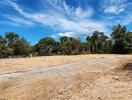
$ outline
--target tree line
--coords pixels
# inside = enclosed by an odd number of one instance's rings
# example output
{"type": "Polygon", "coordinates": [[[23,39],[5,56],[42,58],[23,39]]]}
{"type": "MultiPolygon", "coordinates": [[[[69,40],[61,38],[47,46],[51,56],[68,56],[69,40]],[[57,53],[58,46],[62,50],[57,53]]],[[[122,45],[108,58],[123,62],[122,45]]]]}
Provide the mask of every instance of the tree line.
{"type": "Polygon", "coordinates": [[[55,39],[50,37],[47,37],[43,38],[36,43],[35,45],[31,46],[29,42],[25,39],[17,34],[13,32],[9,32],[5,33],[5,36],[0,35],[0,58],[15,57],[25,57],[33,55],[34,56],[43,56],[62,55],[70,55],[89,54],[132,54],[132,32],[129,32],[126,28],[125,26],[117,25],[112,28],[112,32],[110,36],[111,37],[106,36],[103,32],[94,31],[92,35],[87,37],[85,42],[82,42],[80,39],[71,37],[65,37],[67,36],[60,37],[60,39],[59,41],[55,41],[55,39]]]}

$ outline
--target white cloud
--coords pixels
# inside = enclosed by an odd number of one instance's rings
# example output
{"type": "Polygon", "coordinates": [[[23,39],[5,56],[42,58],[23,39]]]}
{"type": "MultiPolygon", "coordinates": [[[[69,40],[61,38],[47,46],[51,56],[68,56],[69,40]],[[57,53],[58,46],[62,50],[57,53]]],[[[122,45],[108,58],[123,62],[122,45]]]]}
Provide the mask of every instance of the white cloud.
{"type": "Polygon", "coordinates": [[[64,33],[58,33],[59,38],[60,37],[65,36],[69,37],[73,37],[77,38],[78,37],[76,33],[74,32],[66,32],[64,33]]]}
{"type": "Polygon", "coordinates": [[[127,25],[131,24],[129,25],[132,25],[132,13],[127,14],[126,16],[124,16],[120,19],[118,21],[119,24],[127,25]]]}
{"type": "Polygon", "coordinates": [[[12,7],[20,13],[24,15],[25,15],[25,14],[21,8],[15,3],[9,0],[6,0],[12,7]]]}
{"type": "Polygon", "coordinates": [[[6,21],[1,21],[0,23],[7,26],[9,25],[19,27],[17,26],[22,26],[20,24],[12,22],[6,21]]]}
{"type": "Polygon", "coordinates": [[[126,8],[131,4],[128,4],[127,0],[101,0],[100,4],[102,7],[102,9],[104,13],[115,14],[119,14],[126,11],[126,8]],[[102,4],[103,2],[103,6],[102,4]]]}
{"type": "Polygon", "coordinates": [[[35,25],[36,24],[32,21],[28,20],[24,18],[13,16],[5,14],[2,14],[2,16],[6,18],[6,20],[0,21],[0,23],[4,24],[5,25],[9,25],[14,26],[18,27],[16,26],[20,27],[22,26],[23,27],[30,27],[35,25]]]}
{"type": "Polygon", "coordinates": [[[103,11],[106,13],[119,14],[124,11],[124,8],[120,8],[115,6],[112,6],[107,8],[103,11]]]}
{"type": "MultiPolygon", "coordinates": [[[[31,12],[33,13],[25,11],[16,3],[11,1],[12,0],[7,0],[10,5],[11,6],[24,17],[26,17],[24,18],[33,22],[36,22],[41,24],[45,26],[48,26],[56,30],[63,31],[58,35],[77,36],[80,34],[88,34],[96,30],[98,31],[102,31],[106,32],[107,29],[105,24],[104,22],[94,21],[89,18],[93,13],[94,12],[92,8],[89,8],[86,10],[85,11],[78,7],[78,8],[69,7],[64,1],[58,0],[48,0],[50,5],[51,3],[54,8],[57,7],[56,9],[59,11],[50,10],[47,12],[37,12],[39,13],[31,12]],[[66,14],[68,14],[73,18],[71,19],[66,16],[66,14]],[[66,32],[67,33],[64,33],[62,32],[66,32]]],[[[19,22],[22,22],[22,19],[19,19],[19,22]]],[[[30,22],[28,23],[31,24],[30,22]]],[[[12,18],[11,20],[13,20],[12,18]]]]}
{"type": "Polygon", "coordinates": [[[101,1],[108,5],[118,5],[127,3],[127,0],[103,0],[101,1]]]}
{"type": "Polygon", "coordinates": [[[121,24],[127,26],[127,25],[131,25],[132,23],[132,14],[131,12],[132,8],[131,10],[132,2],[128,2],[128,0],[102,0],[101,2],[102,4],[104,1],[104,5],[102,7],[103,12],[109,15],[105,17],[104,15],[105,20],[108,20],[109,21],[109,25],[113,26],[111,25],[116,24],[121,24]],[[120,15],[120,16],[118,15],[119,13],[120,15]]]}
{"type": "Polygon", "coordinates": [[[54,34],[50,37],[58,39],[59,38],[65,36],[70,37],[79,38],[80,37],[79,34],[78,34],[74,32],[62,32],[64,33],[60,33],[54,34]]]}
{"type": "Polygon", "coordinates": [[[13,16],[9,16],[11,17],[6,17],[12,22],[10,23],[15,23],[16,24],[15,27],[16,25],[21,26],[25,25],[28,26],[33,26],[34,24],[35,23],[26,19],[13,16]]]}
{"type": "Polygon", "coordinates": [[[44,3],[44,6],[46,1],[49,5],[50,6],[55,10],[57,10],[57,11],[62,13],[65,14],[73,14],[75,12],[73,7],[70,7],[69,4],[68,6],[64,0],[46,0],[41,2],[44,3]]]}
{"type": "Polygon", "coordinates": [[[87,9],[89,10],[83,11],[82,8],[78,7],[75,12],[76,16],[82,18],[86,18],[91,17],[93,13],[93,9],[91,8],[87,9]]]}

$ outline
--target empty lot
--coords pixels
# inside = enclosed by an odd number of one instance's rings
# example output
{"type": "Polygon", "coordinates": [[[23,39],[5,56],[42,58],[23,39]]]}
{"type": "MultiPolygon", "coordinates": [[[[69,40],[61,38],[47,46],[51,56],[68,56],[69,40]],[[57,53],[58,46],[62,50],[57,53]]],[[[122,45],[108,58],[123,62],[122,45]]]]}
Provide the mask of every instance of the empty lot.
{"type": "Polygon", "coordinates": [[[0,100],[131,100],[132,96],[132,55],[80,55],[76,56],[51,56],[27,58],[0,59],[0,100]]]}

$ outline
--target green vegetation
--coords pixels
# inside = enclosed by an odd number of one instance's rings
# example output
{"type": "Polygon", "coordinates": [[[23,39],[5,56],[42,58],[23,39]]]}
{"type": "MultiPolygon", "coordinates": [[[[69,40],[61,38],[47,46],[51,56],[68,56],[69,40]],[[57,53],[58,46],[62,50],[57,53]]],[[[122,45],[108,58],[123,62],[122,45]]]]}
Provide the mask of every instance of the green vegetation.
{"type": "Polygon", "coordinates": [[[119,54],[132,54],[132,32],[127,31],[126,27],[119,25],[113,27],[113,31],[110,37],[107,36],[102,32],[95,31],[91,36],[87,36],[86,41],[87,42],[83,42],[76,38],[70,37],[65,37],[67,36],[61,37],[59,42],[56,42],[53,38],[47,37],[41,39],[38,43],[33,46],[30,45],[24,38],[13,32],[9,32],[5,34],[5,37],[1,36],[0,37],[0,58],[13,57],[24,57],[32,55],[36,56],[59,55],[70,55],[87,54],[91,54],[89,53],[96,54],[119,54]]]}

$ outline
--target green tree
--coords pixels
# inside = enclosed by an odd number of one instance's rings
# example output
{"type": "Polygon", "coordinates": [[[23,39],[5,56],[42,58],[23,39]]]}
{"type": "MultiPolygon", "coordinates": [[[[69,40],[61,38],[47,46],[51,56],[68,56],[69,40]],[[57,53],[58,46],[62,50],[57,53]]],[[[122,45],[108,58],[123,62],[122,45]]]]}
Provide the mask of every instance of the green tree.
{"type": "Polygon", "coordinates": [[[48,37],[41,39],[35,46],[35,52],[40,56],[48,55],[52,55],[56,53],[57,53],[57,52],[56,48],[57,50],[56,46],[57,44],[53,38],[48,37]]]}
{"type": "Polygon", "coordinates": [[[98,39],[99,32],[97,31],[95,31],[91,37],[91,52],[93,53],[97,53],[98,47],[98,41],[99,37],[98,39]]]}
{"type": "Polygon", "coordinates": [[[90,42],[81,42],[80,49],[81,47],[80,52],[82,54],[90,54],[91,53],[90,50],[90,42]]]}
{"type": "Polygon", "coordinates": [[[102,32],[94,31],[92,35],[87,37],[86,39],[88,43],[88,46],[91,48],[89,48],[92,54],[93,53],[109,53],[110,51],[110,42],[111,44],[109,37],[103,34],[105,33],[102,32]]]}
{"type": "Polygon", "coordinates": [[[18,39],[16,43],[13,45],[15,46],[14,49],[14,55],[19,56],[28,56],[31,52],[30,44],[23,38],[19,38],[21,39],[18,39]]]}
{"type": "Polygon", "coordinates": [[[128,49],[127,46],[128,48],[127,34],[127,30],[125,26],[118,25],[113,27],[113,31],[111,35],[113,40],[114,45],[112,51],[112,53],[118,53],[123,54],[128,53],[128,49]]]}
{"type": "Polygon", "coordinates": [[[5,39],[1,36],[0,37],[0,58],[8,57],[8,55],[9,51],[6,45],[6,43],[5,39]]]}
{"type": "Polygon", "coordinates": [[[17,34],[13,32],[9,32],[4,35],[6,36],[0,36],[0,58],[6,57],[10,57],[27,56],[32,53],[39,56],[63,54],[64,55],[73,55],[91,53],[118,53],[122,54],[131,53],[132,55],[132,32],[127,31],[126,27],[125,26],[117,25],[118,26],[114,26],[112,30],[113,30],[111,37],[106,36],[103,32],[94,31],[92,35],[91,36],[87,36],[86,41],[87,42],[83,42],[76,38],[63,36],[64,37],[61,37],[59,42],[56,42],[53,38],[47,37],[41,39],[38,43],[33,46],[29,46],[31,45],[25,40],[27,39],[22,38],[17,34]]]}
{"type": "Polygon", "coordinates": [[[98,53],[109,53],[110,45],[110,40],[108,36],[104,35],[104,33],[103,32],[99,32],[98,36],[97,49],[98,47],[97,51],[98,49],[98,53]]]}
{"type": "Polygon", "coordinates": [[[15,52],[14,53],[15,49],[15,45],[19,39],[19,37],[16,33],[12,32],[9,32],[5,34],[5,39],[6,41],[8,49],[9,47],[10,56],[13,56],[15,52]]]}
{"type": "Polygon", "coordinates": [[[30,44],[23,38],[22,38],[17,34],[13,32],[9,32],[5,34],[5,38],[7,47],[9,51],[9,55],[8,56],[16,57],[19,56],[28,56],[31,52],[30,44]]]}
{"type": "Polygon", "coordinates": [[[69,38],[66,36],[64,36],[60,38],[60,42],[62,43],[68,40],[69,38]]]}
{"type": "Polygon", "coordinates": [[[126,38],[128,45],[127,50],[128,48],[128,53],[132,53],[132,32],[127,32],[127,38],[126,38]]]}
{"type": "Polygon", "coordinates": [[[61,37],[60,41],[61,40],[60,46],[62,54],[67,55],[75,55],[80,54],[81,46],[81,41],[78,39],[77,39],[70,37],[61,37]],[[62,42],[62,40],[63,40],[63,41],[62,42]]]}

